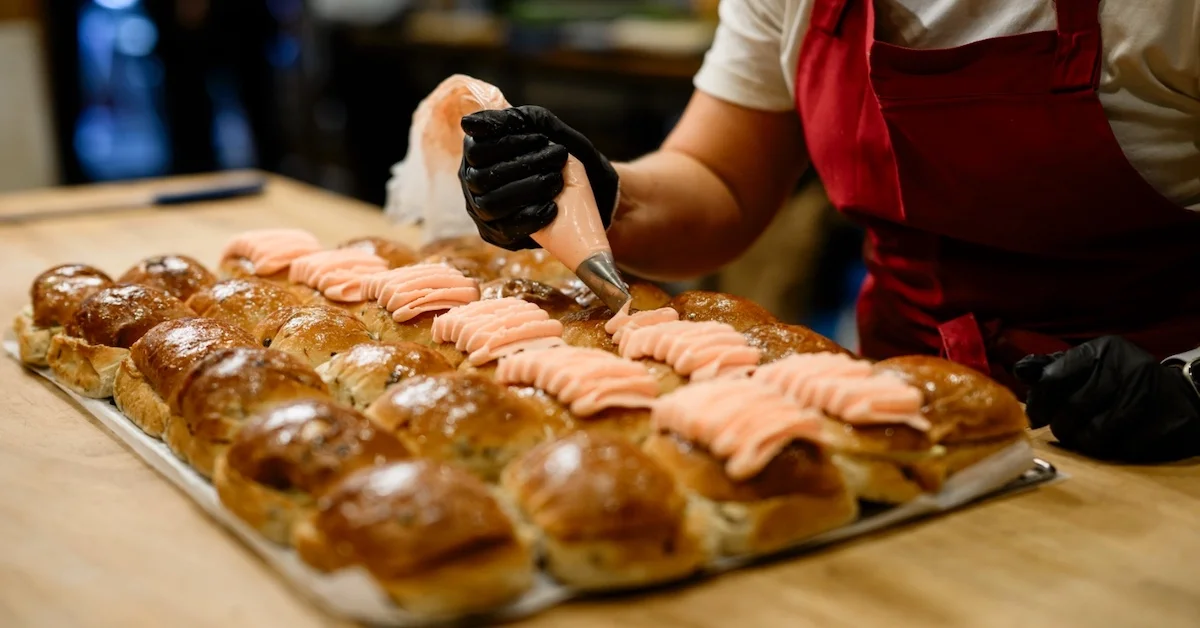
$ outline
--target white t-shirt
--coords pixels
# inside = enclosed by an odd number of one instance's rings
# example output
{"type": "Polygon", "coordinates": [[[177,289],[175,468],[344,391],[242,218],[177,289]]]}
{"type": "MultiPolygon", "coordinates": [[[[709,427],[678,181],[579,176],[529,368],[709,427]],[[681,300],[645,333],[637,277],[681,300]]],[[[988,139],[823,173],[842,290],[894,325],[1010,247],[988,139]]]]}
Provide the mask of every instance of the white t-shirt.
{"type": "MultiPolygon", "coordinates": [[[[1098,95],[1119,144],[1132,165],[1160,193],[1183,206],[1200,211],[1200,0],[1102,0],[1100,12],[1104,54],[1098,95]]],[[[814,0],[721,0],[720,26],[702,67],[694,81],[696,88],[717,98],[749,108],[770,111],[794,110],[794,81],[799,51],[808,26],[814,0]]],[[[912,48],[947,48],[994,37],[1055,29],[1056,17],[1053,0],[876,0],[877,39],[912,48]]]]}

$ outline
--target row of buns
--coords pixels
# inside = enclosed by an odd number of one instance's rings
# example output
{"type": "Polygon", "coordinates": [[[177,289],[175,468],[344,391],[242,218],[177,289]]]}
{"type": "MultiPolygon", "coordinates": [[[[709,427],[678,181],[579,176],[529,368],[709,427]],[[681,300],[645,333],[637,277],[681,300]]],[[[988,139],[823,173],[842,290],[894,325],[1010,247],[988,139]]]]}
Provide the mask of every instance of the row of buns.
{"type": "Polygon", "coordinates": [[[720,557],[771,553],[857,519],[861,500],[896,504],[936,490],[951,475],[1024,437],[1025,417],[1013,394],[981,374],[940,359],[914,356],[869,363],[806,328],[780,323],[759,306],[731,295],[691,291],[672,298],[650,284],[633,283],[633,316],[599,306],[566,268],[539,252],[509,253],[470,239],[441,242],[420,251],[375,237],[340,245],[370,254],[325,254],[312,236],[281,230],[242,235],[223,254],[217,277],[191,258],[169,255],[146,260],[114,282],[101,271],[82,265],[56,266],[33,281],[30,306],[14,322],[24,362],[51,368],[59,382],[81,395],[112,400],[131,421],[213,482],[225,507],[275,543],[294,546],[301,558],[320,571],[364,567],[403,609],[437,617],[494,609],[524,593],[540,566],[565,585],[586,589],[637,587],[687,577],[720,557]],[[757,370],[745,377],[708,377],[730,366],[733,354],[751,356],[757,370]],[[675,328],[639,325],[667,313],[675,328]],[[312,274],[290,262],[315,254],[312,274]],[[364,281],[362,268],[387,281],[364,281]],[[459,298],[469,284],[474,298],[459,298]]]}

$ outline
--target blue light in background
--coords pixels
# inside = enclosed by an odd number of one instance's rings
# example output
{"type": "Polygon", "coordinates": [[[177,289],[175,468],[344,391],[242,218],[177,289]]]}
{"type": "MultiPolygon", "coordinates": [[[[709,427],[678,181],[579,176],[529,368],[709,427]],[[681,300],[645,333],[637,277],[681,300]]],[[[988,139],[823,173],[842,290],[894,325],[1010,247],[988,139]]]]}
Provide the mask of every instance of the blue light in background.
{"type": "Polygon", "coordinates": [[[170,148],[161,110],[162,66],[152,54],[158,40],[157,27],[146,17],[138,0],[92,0],[81,5],[78,26],[80,65],[80,81],[83,94],[82,112],[74,127],[73,146],[82,169],[93,181],[134,178],[167,174],[170,161],[170,148]]]}

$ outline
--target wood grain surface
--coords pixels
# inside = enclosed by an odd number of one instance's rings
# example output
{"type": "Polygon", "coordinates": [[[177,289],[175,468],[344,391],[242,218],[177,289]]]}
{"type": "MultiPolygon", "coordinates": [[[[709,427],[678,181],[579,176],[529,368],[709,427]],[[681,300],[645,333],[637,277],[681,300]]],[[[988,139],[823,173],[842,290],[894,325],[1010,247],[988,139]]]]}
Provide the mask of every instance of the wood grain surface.
{"type": "MultiPolygon", "coordinates": [[[[1037,450],[1073,477],[1065,481],[801,557],[654,594],[566,604],[520,625],[577,628],[725,627],[1012,626],[1142,626],[1160,628],[1200,625],[1200,468],[1196,463],[1137,468],[1097,464],[1057,450],[1039,433],[1037,450]]],[[[294,593],[253,555],[53,388],[9,359],[0,359],[0,626],[257,626],[340,626],[294,593]]],[[[243,229],[284,225],[310,229],[329,245],[353,236],[379,234],[415,242],[416,233],[388,226],[377,209],[276,177],[263,196],[165,211],[148,209],[0,227],[0,310],[9,316],[26,304],[28,281],[52,264],[82,260],[116,275],[142,257],[156,253],[184,253],[212,264],[225,238],[243,229]]],[[[0,209],[88,198],[93,190],[79,189],[0,197],[0,209]]],[[[94,193],[117,194],[131,188],[117,185],[94,193]]]]}

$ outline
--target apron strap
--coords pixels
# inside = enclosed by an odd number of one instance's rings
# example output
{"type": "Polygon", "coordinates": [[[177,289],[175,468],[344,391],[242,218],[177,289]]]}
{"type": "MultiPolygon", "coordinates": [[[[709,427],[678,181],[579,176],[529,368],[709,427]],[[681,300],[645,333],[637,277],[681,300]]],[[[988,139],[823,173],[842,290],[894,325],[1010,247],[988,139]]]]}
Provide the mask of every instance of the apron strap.
{"type": "Polygon", "coordinates": [[[843,18],[846,12],[850,0],[817,0],[813,6],[810,21],[810,28],[815,28],[831,36],[838,36],[843,18]]]}
{"type": "Polygon", "coordinates": [[[1058,38],[1056,53],[1053,90],[1057,92],[1092,90],[1098,85],[1101,47],[1101,34],[1099,20],[1099,0],[1055,0],[1058,38]]]}
{"type": "Polygon", "coordinates": [[[974,315],[969,313],[937,326],[942,343],[942,356],[951,361],[967,366],[987,375],[991,374],[986,348],[982,332],[974,315]]]}

